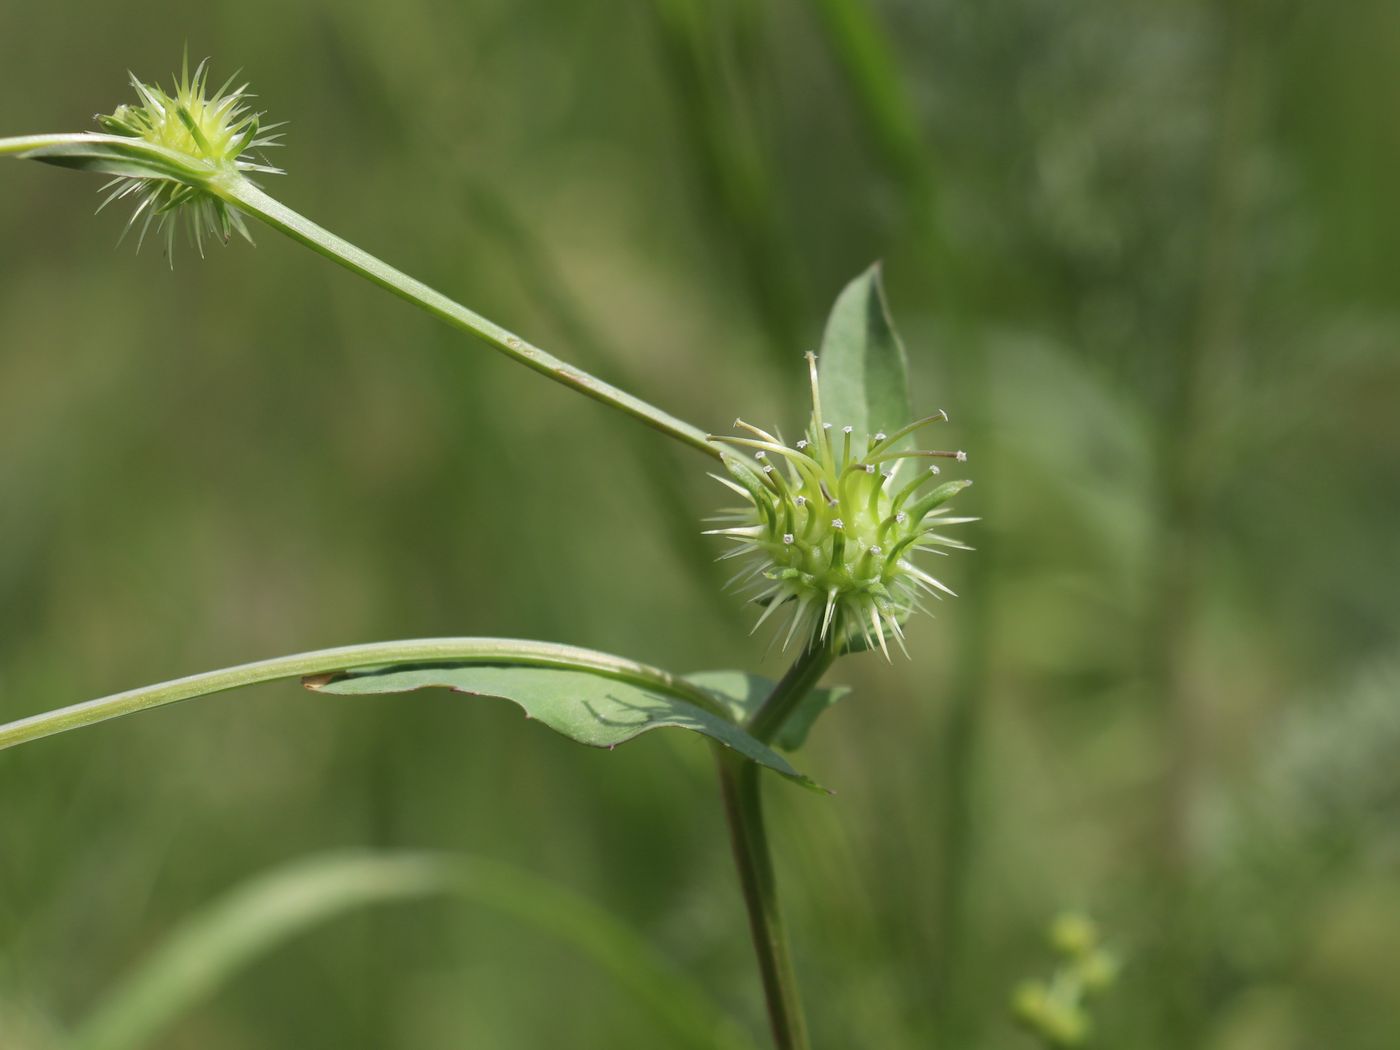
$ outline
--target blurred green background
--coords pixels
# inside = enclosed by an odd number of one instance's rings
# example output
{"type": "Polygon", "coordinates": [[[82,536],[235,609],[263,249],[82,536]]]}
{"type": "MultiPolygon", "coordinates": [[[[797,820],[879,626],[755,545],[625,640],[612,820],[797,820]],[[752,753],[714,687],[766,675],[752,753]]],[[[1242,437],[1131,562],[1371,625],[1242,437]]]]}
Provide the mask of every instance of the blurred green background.
{"type": "MultiPolygon", "coordinates": [[[[805,410],[801,364],[840,285],[878,256],[914,369],[916,406],[947,409],[977,485],[964,499],[977,552],[941,565],[962,597],[912,625],[913,661],[852,658],[832,675],[856,691],[820,723],[800,761],[835,797],[769,784],[786,905],[819,1048],[1032,1047],[1006,1017],[1011,987],[1053,966],[1042,929],[1061,907],[1087,908],[1127,965],[1095,1013],[1102,1046],[1228,1050],[1396,1047],[1400,1025],[1400,355],[1400,4],[1135,0],[842,1],[247,3],[9,4],[0,9],[0,134],[76,130],[129,96],[124,71],[165,78],[188,48],[250,78],[271,118],[291,121],[273,193],[335,230],[545,346],[711,429],[743,416],[794,430],[805,410]]],[[[567,640],[682,670],[735,666],[778,672],[694,531],[722,497],[700,457],[533,375],[269,232],[208,256],[112,247],[125,217],[92,214],[96,179],[9,162],[0,176],[0,721],[183,673],[322,646],[397,637],[488,634],[567,640]]],[[[259,688],[47,740],[0,755],[0,1047],[37,1050],[83,1015],[188,915],[257,873],[330,849],[432,848],[500,859],[584,893],[615,912],[761,1035],[761,1003],[705,747],[661,733],[609,754],[563,742],[504,705],[439,695],[331,700],[285,686],[259,688]]],[[[473,905],[426,901],[358,912],[297,939],[217,991],[155,1044],[169,1048],[663,1046],[669,1038],[616,982],[547,937],[473,905]]]]}

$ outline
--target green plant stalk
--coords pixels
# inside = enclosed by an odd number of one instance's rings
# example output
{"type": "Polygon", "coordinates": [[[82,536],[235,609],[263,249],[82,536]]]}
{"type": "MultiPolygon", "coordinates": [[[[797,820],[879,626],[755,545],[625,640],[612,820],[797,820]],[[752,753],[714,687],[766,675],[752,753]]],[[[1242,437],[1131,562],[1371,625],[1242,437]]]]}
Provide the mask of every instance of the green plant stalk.
{"type": "MultiPolygon", "coordinates": [[[[0,155],[24,155],[34,151],[102,147],[130,154],[134,171],[149,177],[153,164],[163,169],[162,176],[186,183],[215,196],[449,324],[475,336],[501,352],[537,372],[631,416],[665,434],[718,459],[719,451],[706,440],[706,432],[565,362],[332,233],[269,196],[238,172],[216,171],[170,150],[114,135],[72,133],[0,139],[0,155]]],[[[119,170],[110,164],[100,169],[110,174],[119,170]]]]}
{"type": "Polygon", "coordinates": [[[810,1042],[796,977],[778,903],[776,881],[764,823],[759,782],[739,763],[732,762],[727,754],[716,753],[722,795],[740,887],[746,904],[755,954],[762,981],[774,1044],[777,1050],[809,1050],[810,1042]]]}
{"type": "Polygon", "coordinates": [[[333,648],[263,660],[134,689],[25,718],[0,727],[0,750],[116,717],[201,696],[271,681],[412,663],[498,664],[503,663],[575,670],[587,669],[635,684],[662,688],[728,720],[730,716],[714,698],[692,684],[663,670],[599,652],[566,645],[513,639],[446,638],[373,643],[333,648]]]}
{"type": "Polygon", "coordinates": [[[839,620],[828,635],[829,642],[822,644],[815,641],[805,649],[757,710],[748,719],[744,727],[749,734],[765,744],[771,744],[785,723],[802,701],[818,683],[840,652],[834,640],[841,636],[839,620]]]}
{"type": "MultiPolygon", "coordinates": [[[[810,1041],[793,963],[779,906],[776,878],[764,820],[760,782],[752,763],[735,761],[725,749],[715,748],[721,791],[735,861],[765,995],[776,1050],[810,1050],[810,1041]]],[[[805,650],[744,727],[758,739],[769,744],[790,715],[813,688],[838,654],[831,645],[813,645],[805,650]]]]}
{"type": "Polygon", "coordinates": [[[277,201],[241,175],[216,182],[211,188],[220,197],[302,244],[458,328],[468,332],[535,371],[603,403],[627,413],[642,422],[717,459],[720,454],[708,440],[705,432],[582,370],[572,366],[353,245],[277,201]]]}

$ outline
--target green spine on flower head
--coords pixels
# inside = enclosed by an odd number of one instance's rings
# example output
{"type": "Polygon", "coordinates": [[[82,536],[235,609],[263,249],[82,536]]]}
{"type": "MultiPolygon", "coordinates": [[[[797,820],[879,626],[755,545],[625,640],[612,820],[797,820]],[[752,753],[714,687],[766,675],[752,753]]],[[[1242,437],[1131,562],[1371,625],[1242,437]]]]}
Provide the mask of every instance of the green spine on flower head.
{"type": "Polygon", "coordinates": [[[948,517],[945,503],[972,482],[958,479],[924,490],[940,471],[931,463],[906,482],[897,482],[895,466],[904,460],[967,459],[963,451],[901,449],[904,439],[924,427],[948,419],[942,411],[890,433],[857,434],[851,426],[823,419],[815,354],[807,354],[814,410],[805,436],[790,447],[779,437],[737,419],[734,427],[747,433],[742,437],[710,437],[733,448],[722,456],[731,477],[712,476],[745,500],[744,506],[727,509],[712,520],[723,525],[707,532],[738,544],[721,558],[746,558],[750,563],[730,581],[766,606],[754,630],[782,608],[789,616],[783,647],[797,637],[825,641],[835,632],[837,642],[861,635],[868,648],[878,644],[888,657],[887,634],[904,647],[902,623],[914,609],[923,609],[921,595],[952,595],[953,591],[914,562],[919,553],[946,554],[945,548],[972,549],[938,530],[977,519],[948,517]],[[752,461],[735,453],[752,452],[752,461]]]}
{"type": "MultiPolygon", "coordinates": [[[[171,94],[130,74],[139,103],[119,106],[111,115],[98,115],[97,122],[110,134],[134,138],[180,155],[196,171],[210,178],[251,173],[279,174],[283,171],[251,156],[252,151],[279,145],[278,124],[262,125],[261,114],[248,108],[247,84],[233,88],[237,73],[211,94],[208,90],[208,59],[204,60],[190,75],[187,60],[171,94]]],[[[138,248],[152,224],[165,233],[168,252],[172,250],[176,216],[184,214],[190,236],[202,255],[205,232],[227,242],[234,230],[251,242],[251,237],[239,212],[223,200],[190,181],[147,174],[119,175],[101,189],[108,193],[98,211],[115,200],[132,199],[136,204],[123,236],[142,219],[138,248]]]]}

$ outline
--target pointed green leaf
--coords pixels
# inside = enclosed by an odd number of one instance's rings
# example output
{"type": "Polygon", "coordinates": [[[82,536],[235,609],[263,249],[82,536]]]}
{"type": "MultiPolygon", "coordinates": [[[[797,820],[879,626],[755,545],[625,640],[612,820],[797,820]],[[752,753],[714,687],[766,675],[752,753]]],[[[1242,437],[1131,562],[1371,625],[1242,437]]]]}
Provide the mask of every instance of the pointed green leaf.
{"type": "Polygon", "coordinates": [[[879,431],[892,432],[911,421],[906,354],[889,315],[883,289],[880,264],[876,263],[846,286],[837,299],[828,320],[819,356],[822,414],[834,427],[852,426],[857,435],[868,435],[879,431]]]}
{"type": "MultiPolygon", "coordinates": [[[[761,676],[741,671],[709,671],[685,676],[686,680],[704,689],[722,700],[735,720],[742,723],[752,716],[775,687],[775,682],[761,676]]],[[[795,751],[804,744],[812,726],[824,710],[850,693],[848,686],[814,688],[790,716],[774,740],[777,746],[787,751],[795,751]]]]}
{"type": "Polygon", "coordinates": [[[461,665],[392,667],[370,672],[357,672],[311,680],[306,684],[317,692],[344,695],[371,695],[401,693],[427,688],[446,688],[465,694],[503,698],[517,703],[527,714],[576,742],[610,749],[652,729],[671,727],[702,733],[754,761],[807,786],[815,786],[782,757],[721,715],[706,709],[680,689],[670,690],[658,685],[627,681],[588,671],[557,668],[461,665]]]}

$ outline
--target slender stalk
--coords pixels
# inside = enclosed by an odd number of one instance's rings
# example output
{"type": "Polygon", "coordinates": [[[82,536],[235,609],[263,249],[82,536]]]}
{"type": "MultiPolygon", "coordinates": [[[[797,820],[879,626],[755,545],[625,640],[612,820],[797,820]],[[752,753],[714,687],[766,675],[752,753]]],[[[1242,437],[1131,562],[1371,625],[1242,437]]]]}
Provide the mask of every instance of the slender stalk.
{"type": "MultiPolygon", "coordinates": [[[[749,734],[764,743],[771,743],[798,705],[816,685],[839,653],[835,643],[829,642],[820,644],[815,643],[804,650],[770,694],[744,725],[749,734]]],[[[834,629],[828,637],[834,640],[840,633],[834,629]]]]}
{"type": "Polygon", "coordinates": [[[501,352],[553,380],[622,411],[661,432],[718,459],[719,451],[706,440],[706,432],[565,362],[323,228],[266,194],[241,174],[215,168],[177,152],[134,139],[88,132],[0,138],[0,155],[26,156],[109,173],[165,178],[183,182],[218,197],[339,264],[448,323],[475,336],[501,352]]]}
{"type": "Polygon", "coordinates": [[[118,693],[0,725],[0,750],[116,717],[209,694],[281,679],[328,674],[404,663],[505,664],[590,670],[640,685],[658,688],[679,696],[712,713],[729,718],[721,705],[708,693],[665,671],[604,653],[560,644],[510,639],[470,638],[446,638],[384,642],[333,648],[258,661],[118,693]]]}
{"type": "Polygon", "coordinates": [[[330,232],[269,196],[241,175],[212,182],[210,189],[228,202],[329,259],[475,337],[535,371],[629,415],[663,433],[718,459],[719,453],[703,431],[582,370],[572,366],[330,232]]]}
{"type": "MultiPolygon", "coordinates": [[[[762,810],[761,781],[753,763],[734,761],[731,753],[715,748],[722,795],[740,887],[745,901],[756,956],[764,990],[776,1050],[809,1050],[810,1042],[796,977],[779,906],[776,880],[762,810]]],[[[764,742],[770,742],[838,654],[832,645],[814,645],[805,650],[746,724],[749,733],[764,742]]]]}

